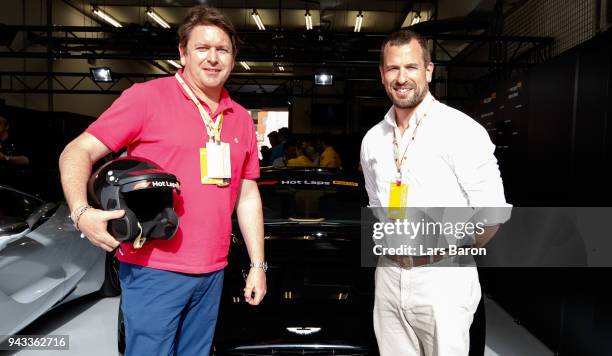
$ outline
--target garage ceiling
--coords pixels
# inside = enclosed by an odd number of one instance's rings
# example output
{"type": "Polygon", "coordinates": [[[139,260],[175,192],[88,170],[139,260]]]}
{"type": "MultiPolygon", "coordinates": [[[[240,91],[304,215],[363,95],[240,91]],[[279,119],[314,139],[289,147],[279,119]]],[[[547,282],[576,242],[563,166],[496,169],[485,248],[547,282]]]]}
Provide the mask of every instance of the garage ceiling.
{"type": "MultiPolygon", "coordinates": [[[[434,60],[438,66],[466,66],[487,67],[525,64],[499,59],[471,63],[461,58],[461,54],[472,47],[511,42],[530,43],[522,48],[525,51],[546,45],[551,39],[533,38],[502,38],[492,32],[502,16],[521,6],[526,0],[499,0],[497,8],[495,0],[433,0],[411,1],[387,0],[319,0],[280,0],[276,1],[246,0],[189,1],[185,0],[141,1],[129,0],[46,0],[54,8],[69,6],[75,10],[73,15],[81,18],[72,23],[88,23],[92,26],[34,26],[12,25],[0,27],[3,36],[10,32],[25,32],[28,43],[19,50],[0,42],[0,58],[51,58],[144,60],[170,74],[176,69],[166,61],[177,59],[176,28],[190,6],[204,4],[216,7],[229,17],[239,31],[242,41],[237,59],[248,64],[249,70],[237,64],[232,77],[246,79],[234,85],[238,91],[266,88],[275,77],[284,80],[307,78],[314,72],[327,69],[333,70],[336,78],[377,79],[380,44],[386,35],[395,30],[412,25],[417,15],[421,22],[411,27],[433,40],[434,60]],[[94,14],[93,8],[98,8],[118,21],[123,27],[115,28],[94,14]],[[145,14],[150,8],[172,26],[165,30],[145,14]],[[257,11],[266,29],[259,30],[252,16],[253,11],[257,11]],[[354,32],[356,18],[361,13],[363,17],[361,32],[354,32]],[[312,16],[312,30],[306,30],[305,14],[307,10],[312,16]]],[[[142,73],[123,73],[124,77],[145,75],[147,70],[144,65],[142,73]]],[[[60,74],[46,73],[47,80],[60,74]]],[[[0,75],[18,75],[13,73],[4,72],[0,75]]]]}

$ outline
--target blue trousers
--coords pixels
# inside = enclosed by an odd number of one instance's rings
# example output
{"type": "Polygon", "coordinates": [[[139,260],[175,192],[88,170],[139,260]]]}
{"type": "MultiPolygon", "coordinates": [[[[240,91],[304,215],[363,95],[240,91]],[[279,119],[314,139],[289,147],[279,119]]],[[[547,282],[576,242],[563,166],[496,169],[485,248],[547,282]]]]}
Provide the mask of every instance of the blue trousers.
{"type": "Polygon", "coordinates": [[[121,263],[119,274],[122,291],[122,301],[121,306],[124,317],[126,344],[125,356],[166,356],[170,355],[183,356],[205,356],[209,354],[216,324],[223,281],[223,270],[204,274],[188,274],[172,272],[125,263],[121,263]]]}

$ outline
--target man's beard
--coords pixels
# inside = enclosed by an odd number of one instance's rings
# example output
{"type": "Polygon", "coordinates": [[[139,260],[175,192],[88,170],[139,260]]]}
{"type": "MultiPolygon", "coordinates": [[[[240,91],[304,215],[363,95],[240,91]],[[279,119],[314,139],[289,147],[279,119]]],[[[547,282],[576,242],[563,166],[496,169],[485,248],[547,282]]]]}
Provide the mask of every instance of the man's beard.
{"type": "Polygon", "coordinates": [[[392,95],[388,94],[392,101],[394,106],[400,109],[405,109],[414,108],[420,104],[424,99],[426,95],[427,91],[427,86],[420,88],[417,86],[411,87],[412,91],[405,99],[400,99],[392,95]]]}

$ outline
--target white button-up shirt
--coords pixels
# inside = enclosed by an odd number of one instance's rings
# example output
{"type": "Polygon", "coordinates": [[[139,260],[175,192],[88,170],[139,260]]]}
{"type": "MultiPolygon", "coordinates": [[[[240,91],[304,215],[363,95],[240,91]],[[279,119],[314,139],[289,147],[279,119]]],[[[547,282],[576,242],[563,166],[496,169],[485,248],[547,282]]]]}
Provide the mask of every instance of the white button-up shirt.
{"type": "Polygon", "coordinates": [[[369,207],[389,207],[390,185],[395,182],[397,169],[394,159],[393,130],[397,137],[400,155],[406,152],[401,168],[402,176],[402,183],[408,184],[408,193],[407,206],[418,207],[509,207],[505,200],[503,185],[498,166],[494,153],[495,148],[486,131],[481,125],[463,113],[437,101],[428,93],[425,99],[418,106],[409,120],[409,126],[402,136],[396,123],[394,106],[390,108],[383,120],[369,130],[362,141],[360,157],[366,188],[369,198],[369,207]],[[419,120],[421,121],[414,140],[406,150],[419,120]]]}

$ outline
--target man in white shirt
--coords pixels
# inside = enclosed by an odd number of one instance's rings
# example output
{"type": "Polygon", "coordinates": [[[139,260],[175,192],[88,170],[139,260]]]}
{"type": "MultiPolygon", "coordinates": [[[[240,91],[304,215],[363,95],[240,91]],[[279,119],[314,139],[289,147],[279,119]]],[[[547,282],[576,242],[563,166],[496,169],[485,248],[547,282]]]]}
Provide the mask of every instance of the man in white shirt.
{"type": "MultiPolygon", "coordinates": [[[[428,84],[431,80],[434,68],[425,40],[417,34],[403,29],[390,35],[382,44],[380,72],[383,85],[393,104],[383,120],[368,131],[363,140],[361,150],[361,164],[371,207],[407,206],[412,207],[507,207],[497,161],[493,154],[495,149],[485,129],[466,115],[439,102],[430,94],[428,84]]],[[[380,257],[376,274],[376,284],[374,314],[374,326],[381,355],[440,355],[444,356],[469,355],[469,328],[481,295],[476,267],[445,268],[447,260],[400,256],[380,257]]],[[[494,235],[498,228],[510,216],[499,216],[488,223],[482,234],[475,235],[475,246],[481,247],[494,235]]]]}

